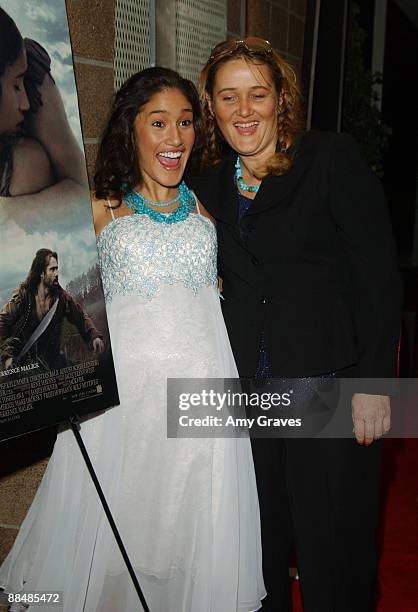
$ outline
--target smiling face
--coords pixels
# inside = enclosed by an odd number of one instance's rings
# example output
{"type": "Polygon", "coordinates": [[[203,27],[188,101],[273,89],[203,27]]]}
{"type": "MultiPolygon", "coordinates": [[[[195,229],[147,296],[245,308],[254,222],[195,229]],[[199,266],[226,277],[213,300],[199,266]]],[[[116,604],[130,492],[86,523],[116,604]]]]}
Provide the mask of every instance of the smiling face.
{"type": "Polygon", "coordinates": [[[195,140],[192,105],[178,89],[170,88],[157,93],[142,107],[135,120],[134,124],[135,148],[142,178],[140,189],[143,184],[152,190],[159,186],[170,188],[176,186],[180,183],[195,140]]]}
{"type": "Polygon", "coordinates": [[[277,140],[277,111],[279,103],[279,97],[272,79],[269,68],[266,64],[247,61],[241,57],[226,62],[219,66],[216,73],[212,98],[208,100],[209,106],[225,139],[232,148],[242,156],[248,156],[260,161],[271,156],[275,151],[277,140]]]}
{"type": "Polygon", "coordinates": [[[24,112],[29,110],[30,105],[23,82],[23,78],[27,68],[26,52],[23,49],[13,64],[6,66],[5,70],[0,80],[1,84],[0,109],[0,134],[4,132],[15,131],[18,129],[24,118],[24,112]]]}

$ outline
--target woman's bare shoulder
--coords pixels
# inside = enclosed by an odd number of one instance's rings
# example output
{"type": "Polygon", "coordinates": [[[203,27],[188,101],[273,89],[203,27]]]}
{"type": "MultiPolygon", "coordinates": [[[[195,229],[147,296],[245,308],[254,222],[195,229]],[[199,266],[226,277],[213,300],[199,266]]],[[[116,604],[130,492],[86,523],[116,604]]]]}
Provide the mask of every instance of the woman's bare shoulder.
{"type": "Polygon", "coordinates": [[[132,213],[124,203],[114,199],[98,199],[93,192],[91,195],[92,208],[94,225],[95,229],[96,237],[102,232],[105,226],[112,222],[114,218],[126,215],[132,213]]]}
{"type": "Polygon", "coordinates": [[[11,179],[10,190],[11,196],[19,196],[37,193],[54,183],[54,176],[51,164],[48,155],[43,147],[36,139],[27,137],[21,137],[16,143],[13,148],[13,170],[11,179]]]}
{"type": "Polygon", "coordinates": [[[112,222],[112,218],[110,209],[112,205],[110,201],[105,199],[98,199],[93,192],[91,196],[93,219],[96,236],[97,237],[108,223],[112,222]]]}

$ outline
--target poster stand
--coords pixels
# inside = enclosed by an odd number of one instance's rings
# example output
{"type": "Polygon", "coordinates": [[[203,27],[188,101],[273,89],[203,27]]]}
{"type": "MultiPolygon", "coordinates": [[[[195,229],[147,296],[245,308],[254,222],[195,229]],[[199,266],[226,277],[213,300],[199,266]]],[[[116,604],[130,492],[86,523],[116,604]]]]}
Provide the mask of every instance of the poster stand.
{"type": "Polygon", "coordinates": [[[143,607],[143,612],[151,612],[143,594],[134,570],[130,561],[107,502],[90,459],[79,430],[81,427],[80,418],[76,415],[69,416],[69,422],[83,457],[86,465],[99,497],[113,533],[136,591],[143,607]]]}

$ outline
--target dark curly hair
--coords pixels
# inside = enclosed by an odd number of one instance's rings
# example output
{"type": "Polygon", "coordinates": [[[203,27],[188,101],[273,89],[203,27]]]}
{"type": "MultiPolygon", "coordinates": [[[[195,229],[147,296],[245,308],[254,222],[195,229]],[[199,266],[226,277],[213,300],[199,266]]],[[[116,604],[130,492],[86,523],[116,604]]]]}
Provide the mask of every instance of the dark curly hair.
{"type": "MultiPolygon", "coordinates": [[[[12,65],[16,60],[23,49],[23,39],[13,19],[0,7],[0,79],[3,75],[7,66],[12,65]]],[[[1,89],[1,82],[0,85],[0,99],[2,94],[1,89]]]]}
{"type": "Polygon", "coordinates": [[[108,120],[99,147],[94,178],[95,194],[98,199],[116,198],[119,202],[126,196],[141,179],[140,169],[136,157],[133,135],[135,118],[145,104],[156,94],[167,89],[177,89],[182,93],[191,105],[193,113],[193,122],[195,133],[195,142],[188,168],[197,166],[197,161],[201,147],[201,113],[198,93],[192,82],[183,78],[176,72],[170,69],[161,67],[153,67],[140,71],[129,78],[122,86],[115,96],[108,120]]]}

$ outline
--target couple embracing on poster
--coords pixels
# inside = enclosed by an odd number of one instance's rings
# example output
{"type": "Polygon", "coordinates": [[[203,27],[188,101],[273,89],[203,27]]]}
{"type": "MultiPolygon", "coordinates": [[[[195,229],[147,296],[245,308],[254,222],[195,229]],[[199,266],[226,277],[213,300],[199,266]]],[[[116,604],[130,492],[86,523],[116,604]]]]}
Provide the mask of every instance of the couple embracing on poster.
{"type": "MultiPolygon", "coordinates": [[[[152,612],[248,612],[258,610],[285,612],[291,609],[288,572],[290,550],[296,551],[305,612],[373,611],[377,572],[374,537],[377,518],[381,437],[390,427],[390,398],[362,385],[346,409],[352,410],[355,439],[321,440],[253,439],[243,438],[166,439],[166,378],[255,378],[264,382],[281,377],[311,378],[332,375],[362,378],[393,377],[400,317],[400,290],[394,243],[381,188],[349,136],[303,131],[299,88],[292,68],[261,38],[221,42],[213,50],[201,74],[201,107],[194,85],[169,69],[151,68],[132,76],[116,95],[99,150],[95,178],[94,216],[121,406],[83,420],[82,435],[152,612]],[[222,315],[218,295],[217,270],[222,278],[222,315]]],[[[63,591],[63,610],[132,612],[141,608],[69,430],[62,429],[46,472],[14,545],[0,571],[0,585],[9,593],[50,590],[63,591]]],[[[25,609],[16,601],[10,610],[25,609]]]]}

